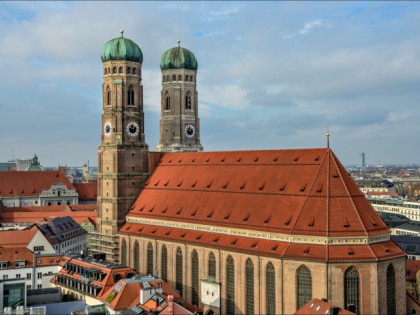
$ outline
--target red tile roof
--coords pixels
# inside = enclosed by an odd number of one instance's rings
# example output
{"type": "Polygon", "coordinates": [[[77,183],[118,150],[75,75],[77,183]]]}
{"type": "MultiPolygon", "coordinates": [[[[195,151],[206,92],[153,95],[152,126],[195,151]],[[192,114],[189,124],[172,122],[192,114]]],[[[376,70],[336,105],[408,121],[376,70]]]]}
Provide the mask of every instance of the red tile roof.
{"type": "Polygon", "coordinates": [[[406,280],[411,281],[416,281],[416,274],[417,272],[420,268],[420,261],[416,260],[408,259],[406,259],[406,270],[408,271],[408,275],[406,275],[406,280]]]}
{"type": "Polygon", "coordinates": [[[62,217],[70,216],[79,224],[86,221],[95,222],[96,225],[97,212],[95,211],[54,211],[44,212],[40,211],[41,212],[12,212],[0,213],[0,220],[4,223],[23,223],[28,222],[37,224],[46,222],[51,220],[55,218],[62,217]]]}
{"type": "Polygon", "coordinates": [[[39,230],[38,226],[33,226],[29,229],[25,230],[12,230],[0,231],[0,247],[7,248],[5,247],[12,248],[20,246],[24,246],[26,247],[33,238],[35,235],[39,230]]]}
{"type": "MultiPolygon", "coordinates": [[[[298,310],[294,313],[294,315],[319,314],[321,315],[326,314],[331,314],[331,307],[334,307],[334,305],[325,301],[315,298],[314,298],[303,306],[298,310]]],[[[340,308],[338,314],[341,315],[349,315],[353,314],[354,315],[355,313],[340,308]]]]}
{"type": "Polygon", "coordinates": [[[30,267],[33,266],[33,252],[28,249],[24,246],[16,246],[16,245],[12,248],[6,248],[0,247],[0,261],[8,261],[8,268],[14,268],[14,262],[17,260],[24,260],[26,264],[26,267],[30,267]]]}
{"type": "Polygon", "coordinates": [[[97,186],[97,182],[90,182],[86,183],[73,183],[73,184],[77,191],[79,195],[79,200],[96,200],[97,198],[97,190],[98,190],[97,186]]]}
{"type": "Polygon", "coordinates": [[[74,190],[74,187],[63,172],[57,171],[5,171],[0,173],[0,196],[6,197],[25,196],[35,196],[40,194],[44,190],[50,189],[53,184],[58,183],[65,184],[68,189],[74,190]]]}
{"type": "Polygon", "coordinates": [[[287,234],[337,237],[362,236],[388,234],[390,231],[375,211],[331,150],[324,149],[309,149],[257,151],[205,152],[166,153],[162,157],[127,217],[135,217],[228,227],[287,234]]]}

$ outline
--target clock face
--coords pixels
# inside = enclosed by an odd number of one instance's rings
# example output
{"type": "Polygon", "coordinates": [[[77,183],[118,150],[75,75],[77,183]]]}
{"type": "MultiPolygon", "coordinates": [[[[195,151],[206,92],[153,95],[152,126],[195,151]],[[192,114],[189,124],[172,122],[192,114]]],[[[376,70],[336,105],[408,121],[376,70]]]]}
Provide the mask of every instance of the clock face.
{"type": "Polygon", "coordinates": [[[189,138],[190,138],[194,137],[195,133],[195,127],[193,125],[189,124],[185,126],[185,135],[189,138]]]}
{"type": "Polygon", "coordinates": [[[138,135],[139,129],[139,127],[137,123],[135,122],[129,122],[127,126],[127,131],[129,136],[134,136],[138,135]]]}
{"type": "Polygon", "coordinates": [[[112,130],[112,126],[111,123],[107,122],[106,122],[104,126],[104,132],[106,136],[109,136],[110,135],[112,130]]]}

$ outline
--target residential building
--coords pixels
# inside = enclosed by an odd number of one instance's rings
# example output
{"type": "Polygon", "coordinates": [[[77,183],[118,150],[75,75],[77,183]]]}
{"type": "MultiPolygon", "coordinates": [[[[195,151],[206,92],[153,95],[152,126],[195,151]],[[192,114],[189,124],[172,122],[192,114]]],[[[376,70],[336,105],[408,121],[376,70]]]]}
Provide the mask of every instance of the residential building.
{"type": "Polygon", "coordinates": [[[407,254],[407,258],[410,260],[420,260],[420,237],[418,236],[404,235],[393,235],[392,234],[391,239],[398,244],[403,251],[407,254]]]}

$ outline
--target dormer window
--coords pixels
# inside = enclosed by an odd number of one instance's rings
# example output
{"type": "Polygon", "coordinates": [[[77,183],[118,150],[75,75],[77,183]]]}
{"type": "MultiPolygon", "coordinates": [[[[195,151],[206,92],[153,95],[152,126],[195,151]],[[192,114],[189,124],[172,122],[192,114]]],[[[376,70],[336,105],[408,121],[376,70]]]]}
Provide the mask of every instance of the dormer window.
{"type": "Polygon", "coordinates": [[[16,260],[14,263],[15,268],[24,268],[26,265],[26,260],[16,260]]]}
{"type": "Polygon", "coordinates": [[[0,261],[0,269],[7,269],[8,267],[8,261],[0,261]]]}

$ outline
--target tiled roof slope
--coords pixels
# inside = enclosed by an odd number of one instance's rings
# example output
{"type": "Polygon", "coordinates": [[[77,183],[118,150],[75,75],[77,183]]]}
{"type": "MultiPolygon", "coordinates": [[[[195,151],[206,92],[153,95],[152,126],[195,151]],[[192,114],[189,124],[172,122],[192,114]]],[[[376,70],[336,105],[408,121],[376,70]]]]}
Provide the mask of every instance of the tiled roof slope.
{"type": "Polygon", "coordinates": [[[76,190],[79,195],[79,200],[96,200],[97,198],[97,190],[98,190],[97,186],[97,182],[89,182],[87,183],[75,183],[73,184],[76,189],[76,190]]]}
{"type": "Polygon", "coordinates": [[[26,230],[21,230],[17,231],[13,230],[0,231],[0,247],[9,248],[13,248],[21,246],[27,246],[34,237],[35,235],[39,230],[40,229],[36,226],[32,226],[32,227],[26,230]]]}
{"type": "Polygon", "coordinates": [[[162,220],[168,220],[188,223],[246,229],[286,234],[337,237],[367,236],[391,233],[334,154],[330,149],[303,149],[260,151],[203,152],[169,153],[164,154],[127,216],[162,220]]]}
{"type": "Polygon", "coordinates": [[[4,172],[0,172],[0,196],[6,197],[21,196],[37,196],[44,190],[50,189],[53,184],[58,183],[65,184],[68,189],[73,190],[75,189],[63,172],[57,171],[8,171],[4,172]]]}

